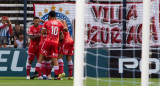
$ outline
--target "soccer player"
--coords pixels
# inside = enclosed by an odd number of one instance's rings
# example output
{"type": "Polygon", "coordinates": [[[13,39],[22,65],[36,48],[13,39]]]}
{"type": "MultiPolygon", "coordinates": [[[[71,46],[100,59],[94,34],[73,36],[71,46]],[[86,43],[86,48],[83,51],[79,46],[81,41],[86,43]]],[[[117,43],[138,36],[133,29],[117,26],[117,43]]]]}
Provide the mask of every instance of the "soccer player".
{"type": "MultiPolygon", "coordinates": [[[[47,58],[43,58],[43,60],[42,60],[41,70],[39,70],[40,73],[39,73],[39,76],[38,79],[50,79],[51,80],[52,79],[51,76],[48,76],[48,74],[50,74],[51,73],[51,69],[53,68],[51,66],[50,56],[49,53],[45,57],[47,57],[47,58]],[[43,73],[43,78],[41,73],[43,73]],[[48,76],[48,77],[47,77],[48,76]]],[[[39,49],[41,49],[42,45],[43,45],[43,43],[44,43],[47,36],[47,33],[46,30],[43,29],[41,31],[42,34],[41,34],[41,39],[39,44],[39,49]]],[[[45,21],[48,22],[48,21],[45,21]]]]}
{"type": "Polygon", "coordinates": [[[48,52],[49,54],[50,52],[51,58],[54,64],[54,68],[55,74],[54,80],[60,80],[58,77],[59,71],[59,67],[57,59],[58,57],[58,49],[59,37],[59,33],[63,30],[68,31],[60,21],[56,20],[56,15],[55,11],[50,11],[49,14],[49,21],[44,23],[44,27],[47,31],[47,37],[43,45],[42,46],[41,50],[40,51],[40,56],[36,65],[36,70],[40,71],[39,70],[39,69],[41,66],[42,61],[45,56],[47,56],[48,52]]]}
{"type": "Polygon", "coordinates": [[[39,57],[39,45],[41,33],[40,29],[42,28],[42,25],[39,25],[40,21],[39,17],[34,17],[33,23],[35,23],[28,29],[28,33],[30,37],[30,43],[28,51],[28,58],[27,71],[27,75],[26,79],[30,79],[30,73],[31,65],[36,55],[37,61],[39,57]]]}
{"type": "MultiPolygon", "coordinates": [[[[71,56],[73,55],[73,51],[74,45],[73,39],[71,37],[68,30],[68,32],[63,31],[64,37],[62,41],[60,41],[59,48],[59,54],[58,58],[59,68],[59,74],[58,78],[60,78],[64,76],[65,76],[65,74],[63,70],[64,65],[63,60],[63,55],[66,55],[66,57],[68,64],[68,69],[69,75],[68,80],[72,80],[73,79],[72,75],[73,69],[73,64],[71,56]]],[[[62,21],[66,28],[68,29],[67,23],[64,21],[62,21]]]]}
{"type": "MultiPolygon", "coordinates": [[[[54,63],[48,59],[43,59],[43,61],[42,61],[42,66],[41,66],[42,72],[43,72],[43,79],[48,79],[51,80],[52,78],[51,78],[51,70],[52,70],[52,67],[54,65],[54,63]],[[47,77],[46,77],[47,76],[47,77]]],[[[63,40],[64,37],[63,33],[61,31],[59,36],[59,41],[63,40]]],[[[47,58],[49,57],[50,58],[50,55],[46,56],[47,58]]],[[[44,42],[44,41],[41,41],[44,42]]],[[[44,38],[44,37],[43,37],[44,38]]],[[[44,39],[43,39],[44,40],[44,39]]],[[[58,45],[59,46],[59,45],[58,45]]]]}

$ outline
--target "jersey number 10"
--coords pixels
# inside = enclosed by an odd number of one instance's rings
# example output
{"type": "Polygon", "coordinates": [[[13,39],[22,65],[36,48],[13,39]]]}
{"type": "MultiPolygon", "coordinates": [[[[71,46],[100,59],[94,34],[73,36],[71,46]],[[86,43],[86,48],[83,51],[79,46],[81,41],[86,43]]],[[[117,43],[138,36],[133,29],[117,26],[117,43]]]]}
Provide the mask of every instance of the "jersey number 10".
{"type": "Polygon", "coordinates": [[[53,35],[57,35],[58,33],[58,27],[57,26],[53,27],[55,26],[51,26],[52,30],[51,34],[53,35]]]}

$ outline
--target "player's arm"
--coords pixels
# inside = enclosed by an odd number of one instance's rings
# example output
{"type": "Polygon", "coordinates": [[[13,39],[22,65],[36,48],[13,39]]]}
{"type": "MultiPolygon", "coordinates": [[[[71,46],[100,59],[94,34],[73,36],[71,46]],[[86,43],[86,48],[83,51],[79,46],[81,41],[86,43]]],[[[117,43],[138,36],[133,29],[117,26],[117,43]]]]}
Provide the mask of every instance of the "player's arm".
{"type": "Polygon", "coordinates": [[[31,40],[34,40],[40,37],[41,35],[41,33],[39,33],[37,34],[29,35],[31,40]]]}
{"type": "Polygon", "coordinates": [[[27,40],[29,40],[27,36],[26,43],[26,45],[29,46],[29,41],[27,40]]]}
{"type": "Polygon", "coordinates": [[[47,34],[47,29],[43,28],[41,30],[41,34],[47,34]]]}
{"type": "Polygon", "coordinates": [[[68,32],[68,28],[67,24],[65,20],[60,21],[63,23],[64,27],[63,31],[64,30],[66,32],[68,32]]]}
{"type": "Polygon", "coordinates": [[[60,32],[59,39],[60,41],[64,39],[64,35],[63,32],[60,32]]]}
{"type": "Polygon", "coordinates": [[[41,33],[35,34],[33,32],[31,29],[32,28],[29,28],[28,33],[29,36],[31,40],[35,40],[35,39],[40,37],[41,35],[41,33]]]}
{"type": "Polygon", "coordinates": [[[40,18],[40,22],[45,23],[45,21],[41,19],[40,18]]]}
{"type": "Polygon", "coordinates": [[[47,34],[47,28],[46,30],[47,26],[46,23],[47,25],[47,21],[45,22],[44,23],[41,30],[41,34],[47,34]]]}

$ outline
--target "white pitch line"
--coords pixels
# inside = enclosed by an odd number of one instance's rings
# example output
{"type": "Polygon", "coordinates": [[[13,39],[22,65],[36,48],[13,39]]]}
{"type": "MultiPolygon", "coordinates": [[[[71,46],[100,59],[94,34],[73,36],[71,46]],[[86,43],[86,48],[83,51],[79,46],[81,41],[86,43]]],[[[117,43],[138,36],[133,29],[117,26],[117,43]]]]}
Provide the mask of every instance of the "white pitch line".
{"type": "Polygon", "coordinates": [[[37,84],[25,83],[0,83],[0,85],[12,85],[10,84],[15,85],[29,85],[27,84],[32,85],[39,85],[37,84]]]}
{"type": "MultiPolygon", "coordinates": [[[[0,83],[0,85],[56,85],[57,86],[61,84],[38,84],[26,83],[0,83]]],[[[69,85],[64,85],[67,86],[69,85]]]]}

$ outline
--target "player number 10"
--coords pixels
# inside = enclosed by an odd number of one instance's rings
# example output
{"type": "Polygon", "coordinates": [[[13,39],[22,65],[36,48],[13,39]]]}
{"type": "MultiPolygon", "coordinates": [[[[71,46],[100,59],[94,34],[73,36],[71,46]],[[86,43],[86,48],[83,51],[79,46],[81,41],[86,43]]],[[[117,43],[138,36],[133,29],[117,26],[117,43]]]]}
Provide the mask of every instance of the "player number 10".
{"type": "Polygon", "coordinates": [[[51,34],[54,35],[52,34],[57,35],[58,33],[58,27],[57,26],[53,27],[55,26],[51,26],[52,30],[51,34]]]}

